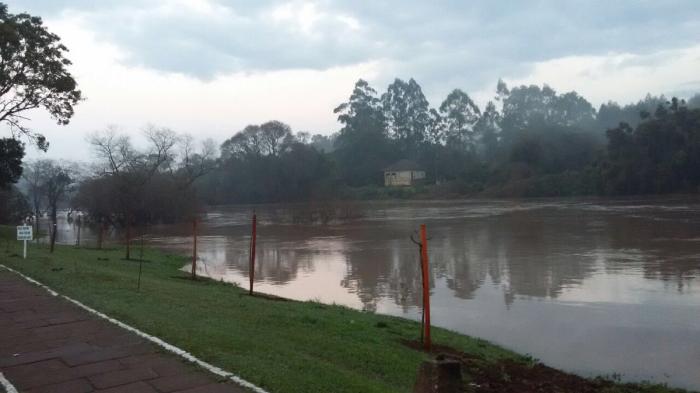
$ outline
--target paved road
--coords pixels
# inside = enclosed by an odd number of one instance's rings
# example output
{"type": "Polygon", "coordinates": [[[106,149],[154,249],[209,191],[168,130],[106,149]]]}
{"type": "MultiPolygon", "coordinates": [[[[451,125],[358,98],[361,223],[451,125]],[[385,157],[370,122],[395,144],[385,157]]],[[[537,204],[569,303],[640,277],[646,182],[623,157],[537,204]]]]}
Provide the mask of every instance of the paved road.
{"type": "Polygon", "coordinates": [[[135,393],[158,392],[217,393],[241,393],[246,391],[235,384],[218,382],[216,376],[186,363],[176,356],[161,350],[153,344],[62,299],[51,295],[44,290],[7,271],[0,269],[0,370],[19,392],[62,392],[79,393],[86,392],[135,393]]]}

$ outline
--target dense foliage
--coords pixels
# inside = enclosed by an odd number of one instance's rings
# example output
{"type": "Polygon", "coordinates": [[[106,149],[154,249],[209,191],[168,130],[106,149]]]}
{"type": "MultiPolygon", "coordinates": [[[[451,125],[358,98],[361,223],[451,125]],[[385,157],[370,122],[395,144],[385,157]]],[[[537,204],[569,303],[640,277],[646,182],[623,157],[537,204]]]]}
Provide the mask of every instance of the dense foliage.
{"type": "Polygon", "coordinates": [[[699,95],[685,101],[648,95],[636,103],[622,105],[609,101],[596,108],[576,92],[558,93],[549,86],[517,86],[510,88],[502,81],[498,82],[494,99],[481,108],[462,90],[454,89],[437,108],[432,108],[416,81],[395,79],[381,96],[364,79],[357,82],[348,100],[334,109],[342,129],[329,136],[293,133],[290,127],[278,121],[249,126],[222,143],[218,167],[196,184],[208,203],[297,201],[331,198],[440,197],[478,194],[497,196],[556,196],[602,194],[607,195],[696,191],[700,170],[696,165],[695,155],[699,95]],[[399,190],[382,190],[382,169],[404,157],[417,162],[427,173],[427,180],[416,187],[399,190]]]}
{"type": "Polygon", "coordinates": [[[272,121],[259,125],[251,125],[224,142],[221,146],[221,156],[216,171],[197,182],[206,200],[248,202],[269,202],[281,200],[297,200],[307,198],[314,195],[326,186],[323,184],[331,178],[332,164],[327,156],[309,144],[301,142],[299,138],[294,136],[289,126],[277,121],[272,121]]]}
{"type": "Polygon", "coordinates": [[[653,115],[645,114],[646,119],[635,128],[625,123],[608,131],[608,156],[601,166],[602,179],[605,193],[614,194],[632,194],[665,193],[677,191],[697,191],[700,184],[700,109],[689,109],[675,98],[667,105],[660,105],[653,115]]]}
{"type": "Polygon", "coordinates": [[[44,26],[41,18],[24,13],[16,14],[8,13],[6,4],[0,3],[0,124],[10,128],[14,136],[23,135],[30,137],[41,149],[46,150],[48,144],[42,135],[34,132],[23,124],[23,113],[38,108],[43,108],[61,125],[67,125],[74,112],[74,106],[81,100],[81,93],[77,88],[77,83],[67,69],[71,62],[63,56],[68,50],[60,41],[58,36],[48,31],[44,26]]]}
{"type": "Polygon", "coordinates": [[[21,222],[30,214],[31,209],[26,199],[22,193],[13,186],[6,189],[0,189],[0,223],[6,223],[17,224],[21,222]]]}
{"type": "Polygon", "coordinates": [[[25,153],[23,144],[18,140],[11,138],[0,138],[0,189],[4,189],[8,188],[10,184],[17,182],[22,174],[22,160],[25,153]]]}

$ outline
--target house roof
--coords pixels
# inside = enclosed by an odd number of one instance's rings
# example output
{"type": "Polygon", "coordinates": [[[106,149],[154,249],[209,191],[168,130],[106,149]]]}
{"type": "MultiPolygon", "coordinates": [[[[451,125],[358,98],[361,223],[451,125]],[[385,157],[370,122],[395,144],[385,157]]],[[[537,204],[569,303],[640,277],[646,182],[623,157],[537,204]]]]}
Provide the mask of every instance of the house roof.
{"type": "Polygon", "coordinates": [[[406,159],[402,159],[384,168],[384,171],[419,171],[423,170],[417,163],[411,160],[406,159]]]}

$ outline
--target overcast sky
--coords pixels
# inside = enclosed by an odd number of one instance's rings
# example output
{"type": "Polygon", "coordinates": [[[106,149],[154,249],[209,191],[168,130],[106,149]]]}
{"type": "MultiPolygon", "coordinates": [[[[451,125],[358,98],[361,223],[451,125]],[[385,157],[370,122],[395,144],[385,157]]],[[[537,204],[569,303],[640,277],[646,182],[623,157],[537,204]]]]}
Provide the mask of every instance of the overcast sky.
{"type": "MultiPolygon", "coordinates": [[[[339,130],[332,109],[348,97],[357,78],[365,78],[381,93],[393,78],[416,78],[433,106],[437,106],[452,88],[462,88],[483,105],[493,94],[499,76],[510,84],[547,83],[558,91],[576,90],[596,106],[609,99],[625,103],[641,98],[647,93],[686,96],[700,90],[700,3],[693,1],[405,1],[323,1],[129,0],[9,0],[8,5],[12,13],[24,11],[43,17],[48,28],[59,35],[70,51],[73,72],[85,97],[68,127],[55,126],[45,114],[33,113],[32,127],[48,136],[51,146],[48,157],[87,160],[91,157],[85,134],[114,124],[135,135],[148,123],[222,141],[246,125],[276,119],[290,124],[294,130],[326,134],[339,130]]],[[[31,159],[41,154],[29,149],[31,159]]]]}

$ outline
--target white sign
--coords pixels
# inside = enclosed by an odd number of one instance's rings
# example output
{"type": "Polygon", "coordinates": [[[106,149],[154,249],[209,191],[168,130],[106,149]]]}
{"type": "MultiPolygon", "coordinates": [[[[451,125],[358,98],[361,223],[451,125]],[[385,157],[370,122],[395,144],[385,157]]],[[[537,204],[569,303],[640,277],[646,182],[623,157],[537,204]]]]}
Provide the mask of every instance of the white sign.
{"type": "Polygon", "coordinates": [[[30,226],[25,226],[27,225],[23,226],[17,226],[17,240],[33,240],[33,233],[32,229],[34,229],[30,226]]]}
{"type": "Polygon", "coordinates": [[[27,251],[27,240],[31,241],[33,238],[32,227],[24,225],[22,226],[17,226],[17,240],[23,241],[23,258],[26,259],[27,251]]]}

